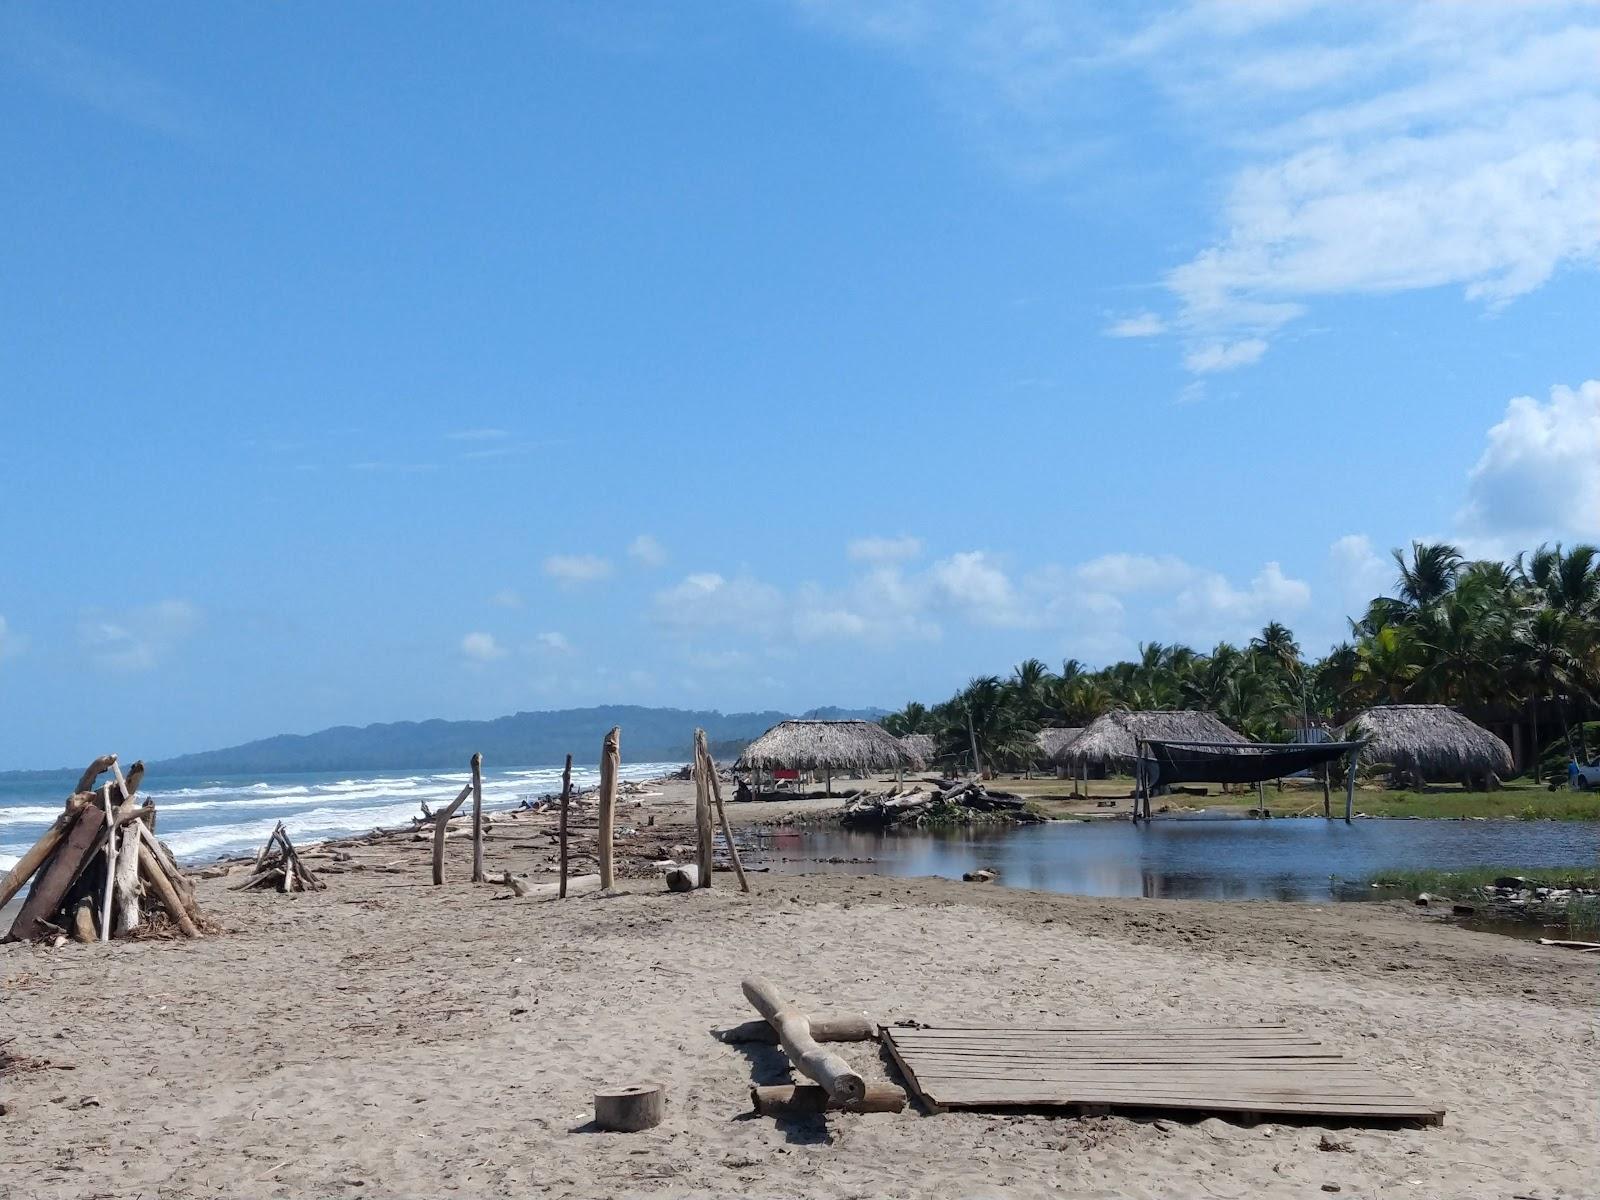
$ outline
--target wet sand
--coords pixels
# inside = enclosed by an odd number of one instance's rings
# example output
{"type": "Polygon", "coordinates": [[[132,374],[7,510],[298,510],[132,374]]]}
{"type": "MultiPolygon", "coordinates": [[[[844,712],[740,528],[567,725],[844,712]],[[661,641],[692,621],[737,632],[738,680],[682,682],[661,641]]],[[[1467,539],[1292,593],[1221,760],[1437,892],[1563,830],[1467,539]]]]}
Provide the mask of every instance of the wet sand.
{"type": "MultiPolygon", "coordinates": [[[[227,932],[200,940],[0,948],[1,1037],[33,1067],[0,1077],[0,1194],[8,1197],[671,1196],[866,1196],[1309,1197],[1334,1184],[1347,1196],[1440,1197],[1589,1196],[1600,1173],[1600,1116],[1595,1100],[1597,964],[1589,957],[1427,923],[1390,906],[1095,900],[933,880],[755,875],[750,897],[719,873],[714,890],[669,895],[648,861],[691,838],[684,785],[623,806],[623,894],[555,902],[509,899],[503,887],[470,885],[466,838],[450,841],[451,883],[429,885],[426,844],[399,837],[349,847],[355,862],[395,869],[328,872],[326,892],[292,896],[227,891],[228,878],[200,881],[201,905],[227,932]],[[1345,1129],[1349,1152],[1320,1150],[1320,1126],[963,1113],[838,1115],[781,1123],[749,1116],[748,1085],[784,1078],[781,1055],[714,1042],[709,1027],[750,1017],[738,980],[760,971],[811,1011],[860,1010],[882,1022],[1280,1022],[1316,1032],[1359,1063],[1450,1109],[1443,1128],[1345,1129]],[[644,1079],[667,1085],[667,1120],[641,1135],[598,1134],[587,1127],[596,1088],[644,1079]]],[[[553,861],[550,816],[497,818],[487,847],[490,870],[538,870],[553,861]]],[[[873,1045],[837,1047],[871,1079],[894,1078],[873,1045]]],[[[739,805],[736,819],[771,819],[825,804],[739,805]]]]}

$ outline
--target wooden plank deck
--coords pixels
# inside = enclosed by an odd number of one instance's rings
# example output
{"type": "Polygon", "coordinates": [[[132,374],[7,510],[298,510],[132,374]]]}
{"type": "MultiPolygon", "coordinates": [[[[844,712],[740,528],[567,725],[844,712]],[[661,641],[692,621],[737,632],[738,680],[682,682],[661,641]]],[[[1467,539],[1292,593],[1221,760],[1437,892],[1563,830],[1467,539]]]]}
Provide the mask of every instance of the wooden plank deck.
{"type": "Polygon", "coordinates": [[[1147,1030],[1126,1026],[884,1028],[882,1038],[912,1090],[933,1113],[953,1108],[1045,1107],[1145,1108],[1363,1120],[1443,1122],[1444,1109],[1389,1083],[1320,1042],[1283,1025],[1214,1026],[1186,1025],[1147,1030]]]}

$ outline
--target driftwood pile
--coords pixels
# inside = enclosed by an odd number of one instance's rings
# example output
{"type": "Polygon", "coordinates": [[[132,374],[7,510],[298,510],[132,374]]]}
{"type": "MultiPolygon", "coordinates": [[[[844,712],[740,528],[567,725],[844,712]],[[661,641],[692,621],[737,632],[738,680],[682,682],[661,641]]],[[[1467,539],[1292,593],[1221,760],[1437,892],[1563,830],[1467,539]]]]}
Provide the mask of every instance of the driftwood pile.
{"type": "Polygon", "coordinates": [[[1013,794],[986,790],[981,781],[960,782],[925,780],[904,794],[895,789],[883,794],[859,793],[848,800],[839,817],[843,826],[859,828],[882,828],[906,825],[941,824],[972,820],[975,813],[998,814],[1019,821],[1031,822],[1041,819],[1026,809],[1024,798],[1013,794]]]}
{"type": "Polygon", "coordinates": [[[279,821],[257,856],[250,877],[229,889],[234,891],[267,888],[284,893],[303,891],[322,890],[325,886],[303,862],[294,848],[283,823],[279,821]]]}
{"type": "Polygon", "coordinates": [[[124,777],[115,755],[106,755],[89,764],[56,821],[0,882],[0,906],[6,904],[33,878],[33,886],[3,941],[45,939],[61,945],[70,936],[84,942],[105,941],[168,922],[186,937],[199,937],[201,920],[191,882],[181,873],[167,848],[155,837],[156,808],[133,800],[145,769],[136,761],[124,777]],[[159,910],[166,917],[159,924],[148,920],[159,910]],[[100,785],[100,777],[110,772],[113,778],[100,785]]]}

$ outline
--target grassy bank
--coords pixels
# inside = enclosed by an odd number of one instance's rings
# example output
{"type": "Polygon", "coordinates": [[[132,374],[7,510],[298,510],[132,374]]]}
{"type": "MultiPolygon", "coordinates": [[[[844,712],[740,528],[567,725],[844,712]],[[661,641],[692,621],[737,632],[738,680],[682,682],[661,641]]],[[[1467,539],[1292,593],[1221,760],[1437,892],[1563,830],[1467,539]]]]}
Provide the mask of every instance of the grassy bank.
{"type": "Polygon", "coordinates": [[[1455,897],[1492,885],[1495,879],[1502,877],[1521,877],[1535,885],[1557,888],[1573,888],[1600,889],[1600,867],[1591,865],[1547,868],[1485,867],[1454,870],[1434,870],[1430,869],[1381,872],[1368,878],[1367,882],[1411,894],[1426,892],[1455,897]]]}

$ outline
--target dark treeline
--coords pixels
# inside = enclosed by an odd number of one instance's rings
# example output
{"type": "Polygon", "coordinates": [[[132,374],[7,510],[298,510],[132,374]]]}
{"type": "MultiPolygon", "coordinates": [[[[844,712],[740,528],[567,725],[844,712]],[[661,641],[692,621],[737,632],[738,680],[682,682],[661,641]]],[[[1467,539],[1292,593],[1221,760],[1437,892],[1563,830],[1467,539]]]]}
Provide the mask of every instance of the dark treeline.
{"type": "Polygon", "coordinates": [[[1374,704],[1439,703],[1456,707],[1475,720],[1523,736],[1548,754],[1589,756],[1589,721],[1600,698],[1600,552],[1592,545],[1541,547],[1510,562],[1468,560],[1452,545],[1413,543],[1409,551],[1393,551],[1398,576],[1391,595],[1376,596],[1350,625],[1350,637],[1321,658],[1307,659],[1290,629],[1273,621],[1244,647],[1223,642],[1204,652],[1183,645],[1142,644],[1139,658],[1092,670],[1069,658],[1058,673],[1036,658],[1022,662],[1008,677],[975,677],[949,700],[930,706],[914,702],[882,721],[895,734],[923,733],[935,737],[941,755],[968,756],[974,737],[986,761],[1018,765],[1037,758],[1037,733],[1041,728],[1081,726],[1117,706],[1133,709],[1204,709],[1253,740],[1282,741],[1305,724],[1336,726],[1374,704]]]}

